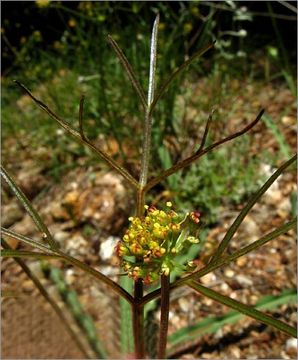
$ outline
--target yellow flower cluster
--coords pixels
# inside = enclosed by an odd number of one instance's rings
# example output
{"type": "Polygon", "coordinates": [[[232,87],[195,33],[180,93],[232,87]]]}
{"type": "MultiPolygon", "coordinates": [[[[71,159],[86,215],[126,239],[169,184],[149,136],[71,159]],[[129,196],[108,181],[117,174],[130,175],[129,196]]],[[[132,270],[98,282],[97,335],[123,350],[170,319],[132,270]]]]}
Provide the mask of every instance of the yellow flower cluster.
{"type": "MultiPolygon", "coordinates": [[[[142,278],[145,283],[150,283],[156,280],[160,274],[169,275],[172,270],[176,265],[174,261],[175,255],[183,249],[192,244],[200,242],[195,236],[189,236],[190,230],[189,221],[197,225],[199,221],[199,214],[195,213],[187,214],[184,219],[171,209],[166,210],[168,211],[159,210],[153,206],[149,207],[145,205],[146,215],[143,217],[129,217],[131,223],[122,240],[117,244],[116,249],[117,255],[122,259],[122,266],[129,276],[136,280],[142,278]]],[[[166,207],[171,208],[172,204],[168,202],[166,207]]]]}

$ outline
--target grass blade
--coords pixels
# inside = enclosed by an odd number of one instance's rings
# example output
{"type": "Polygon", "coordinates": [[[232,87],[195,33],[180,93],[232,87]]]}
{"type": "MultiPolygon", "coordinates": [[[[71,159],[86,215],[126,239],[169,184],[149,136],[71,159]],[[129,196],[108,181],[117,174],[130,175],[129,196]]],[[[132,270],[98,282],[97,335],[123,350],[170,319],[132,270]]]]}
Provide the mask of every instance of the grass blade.
{"type": "Polygon", "coordinates": [[[260,198],[268,189],[272,184],[283,172],[287,168],[297,159],[297,154],[286,162],[279,168],[275,172],[265,183],[250,199],[246,205],[239,214],[227,232],[215,253],[210,262],[211,264],[220,257],[226,249],[230,241],[246,216],[250,210],[260,198]]]}
{"type": "Polygon", "coordinates": [[[77,293],[69,288],[64,279],[61,270],[55,267],[46,264],[47,271],[49,271],[49,276],[52,281],[56,286],[61,296],[66,303],[78,325],[82,330],[86,337],[91,347],[96,354],[98,358],[103,359],[107,359],[107,353],[102,343],[98,338],[95,326],[93,321],[91,317],[87,314],[85,312],[77,295],[77,293]]]}
{"type": "MultiPolygon", "coordinates": [[[[193,340],[197,338],[202,335],[209,333],[215,333],[218,329],[222,328],[226,324],[233,324],[243,318],[242,314],[234,310],[233,310],[222,316],[215,316],[209,317],[205,319],[194,325],[183,328],[170,335],[168,339],[170,344],[174,346],[178,345],[184,342],[193,340]]],[[[262,298],[256,303],[255,308],[258,310],[268,310],[273,309],[279,306],[284,304],[295,303],[297,299],[296,289],[291,289],[285,291],[279,295],[275,296],[266,296],[262,298]]]]}
{"type": "Polygon", "coordinates": [[[147,107],[147,103],[145,95],[143,90],[138,80],[137,79],[132,67],[121,49],[118,45],[116,41],[113,39],[111,35],[108,35],[108,41],[114,51],[119,59],[129,78],[135,90],[139,96],[143,107],[145,110],[147,107]]]}
{"type": "Polygon", "coordinates": [[[4,168],[5,167],[1,166],[1,175],[22,204],[35,223],[37,227],[42,233],[42,238],[48,243],[51,248],[51,249],[56,250],[58,249],[58,245],[54,239],[53,238],[45,224],[43,222],[41,218],[30,202],[22,191],[16,184],[4,168]]]}
{"type": "Polygon", "coordinates": [[[297,337],[297,330],[293,327],[264,313],[263,313],[256,309],[247,305],[241,303],[237,301],[199,284],[199,283],[194,281],[190,281],[186,284],[201,294],[206,296],[212,299],[241,313],[250,317],[267,325],[272,326],[277,329],[285,333],[290,336],[297,337]]]}
{"type": "Polygon", "coordinates": [[[263,120],[268,129],[271,130],[271,131],[277,142],[279,146],[281,154],[283,155],[285,159],[288,159],[291,155],[291,151],[287,143],[287,140],[279,129],[277,125],[274,121],[272,117],[270,115],[266,114],[267,115],[263,116],[263,120]]]}
{"type": "MultiPolygon", "coordinates": [[[[120,298],[120,306],[121,328],[121,351],[123,358],[124,358],[134,353],[134,345],[133,340],[131,336],[132,332],[132,315],[131,306],[122,298],[120,298]]],[[[121,287],[130,293],[132,293],[133,287],[133,280],[127,276],[120,277],[120,283],[121,287]]]]}

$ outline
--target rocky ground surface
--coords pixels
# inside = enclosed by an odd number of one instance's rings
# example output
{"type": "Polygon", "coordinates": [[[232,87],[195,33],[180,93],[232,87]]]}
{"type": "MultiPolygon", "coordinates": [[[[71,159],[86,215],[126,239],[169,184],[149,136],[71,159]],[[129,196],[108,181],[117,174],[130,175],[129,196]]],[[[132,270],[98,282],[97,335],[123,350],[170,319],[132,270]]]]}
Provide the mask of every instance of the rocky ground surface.
{"type": "MultiPolygon", "coordinates": [[[[47,156],[46,149],[29,150],[29,155],[21,152],[19,161],[15,163],[16,154],[11,151],[5,150],[7,167],[17,183],[31,200],[57,241],[65,252],[81,260],[118,282],[119,276],[118,260],[114,252],[114,246],[122,235],[134,204],[133,195],[122,180],[112,172],[95,166],[75,168],[54,185],[44,173],[43,163],[31,160],[35,155],[40,159],[47,156]]],[[[2,358],[57,358],[57,354],[61,354],[61,358],[85,358],[46,303],[41,298],[33,284],[11,259],[3,259],[2,264],[2,344],[2,358]]],[[[296,288],[296,233],[291,229],[287,234],[281,236],[263,247],[228,266],[213,272],[200,279],[201,283],[209,287],[246,304],[253,305],[265,295],[277,295],[286,289],[296,288]]],[[[192,341],[186,341],[183,346],[171,347],[169,351],[170,358],[235,359],[296,359],[297,345],[295,340],[271,328],[245,317],[234,324],[226,324],[213,333],[203,335],[192,341]]],[[[289,220],[293,215],[293,193],[297,190],[294,171],[288,171],[282,175],[251,211],[237,232],[228,249],[230,253],[254,241],[289,220]]],[[[66,283],[76,290],[84,310],[91,315],[99,333],[103,338],[113,359],[119,357],[120,345],[115,339],[119,333],[119,299],[80,270],[55,260],[50,263],[63,270],[66,283]]],[[[186,326],[195,324],[209,316],[225,314],[229,309],[186,288],[181,288],[172,294],[170,316],[169,335],[186,326]]],[[[3,183],[2,198],[2,225],[24,235],[42,241],[41,235],[36,229],[31,219],[22,206],[3,183]]],[[[212,252],[241,209],[240,207],[223,208],[218,219],[218,226],[208,231],[206,252],[212,252]]],[[[255,134],[255,144],[251,151],[256,152],[265,146],[273,152],[278,148],[277,140],[265,128],[255,134]]],[[[280,305],[269,313],[289,324],[296,326],[296,303],[280,305]]],[[[281,118],[281,130],[290,146],[295,146],[295,119],[291,114],[281,118]]],[[[267,101],[273,113],[279,111],[282,103],[288,100],[289,93],[274,103],[280,104],[278,109],[271,104],[272,94],[269,90],[262,95],[263,99],[257,100],[255,106],[267,101]]],[[[268,178],[274,169],[265,161],[260,169],[268,178]]],[[[60,301],[56,290],[43,278],[44,284],[49,287],[52,295],[60,301]]],[[[15,249],[25,248],[17,241],[10,239],[9,244],[15,249]]],[[[5,139],[4,146],[8,149],[14,145],[14,139],[5,139]]],[[[32,260],[27,262],[32,269],[37,268],[37,263],[32,260]]],[[[158,310],[154,316],[157,321],[159,315],[158,310]]]]}

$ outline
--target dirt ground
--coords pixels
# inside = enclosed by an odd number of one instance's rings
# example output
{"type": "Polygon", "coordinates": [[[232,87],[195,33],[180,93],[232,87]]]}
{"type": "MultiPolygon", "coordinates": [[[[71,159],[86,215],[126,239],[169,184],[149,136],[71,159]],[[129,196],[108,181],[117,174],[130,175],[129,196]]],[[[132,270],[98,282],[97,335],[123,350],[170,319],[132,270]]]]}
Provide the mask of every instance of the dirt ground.
{"type": "MultiPolygon", "coordinates": [[[[13,149],[14,139],[5,139],[3,147],[8,169],[29,197],[63,250],[94,267],[113,279],[118,280],[118,261],[113,249],[122,232],[133,205],[133,198],[121,179],[113,173],[100,167],[93,166],[76,168],[63,177],[59,183],[53,185],[44,173],[43,168],[32,160],[35,151],[29,149],[29,156],[17,165],[14,161],[18,155],[13,149]]],[[[84,355],[73,340],[57,316],[34,287],[31,282],[12,259],[3,259],[2,264],[2,359],[84,359],[84,355]]],[[[255,252],[239,259],[234,264],[202,277],[201,283],[246,304],[254,305],[259,298],[266,295],[279,295],[283,290],[296,288],[296,234],[292,230],[255,252]]],[[[179,347],[172,347],[169,352],[170,358],[193,359],[293,359],[297,357],[297,345],[294,340],[272,328],[258,323],[246,317],[232,325],[227,324],[213,334],[203,335],[196,340],[179,347]]],[[[247,216],[227,250],[232,252],[252,242],[290,219],[293,211],[292,195],[296,190],[295,172],[291,171],[282,175],[247,216]]],[[[119,333],[119,312],[118,299],[79,270],[72,268],[57,261],[51,263],[63,270],[67,284],[76,290],[84,310],[92,316],[98,333],[103,337],[111,358],[120,358],[120,343],[116,340],[119,333]]],[[[187,325],[191,325],[208,316],[225,314],[228,309],[207,298],[203,298],[193,291],[185,288],[173,292],[171,299],[169,334],[187,325]]],[[[4,187],[2,206],[2,225],[26,236],[41,239],[32,222],[19,203],[4,187]]],[[[217,227],[209,231],[207,240],[211,250],[217,245],[241,208],[236,206],[221,211],[217,227]]],[[[297,325],[296,304],[284,304],[268,313],[293,326],[297,325]]],[[[294,107],[281,124],[280,129],[294,152],[296,142],[294,107]]],[[[255,136],[255,144],[252,153],[259,151],[264,146],[275,152],[279,145],[264,126],[255,136]]],[[[286,102],[290,102],[288,93],[282,97],[276,88],[275,108],[271,108],[271,112],[279,113],[286,102]]],[[[54,295],[67,314],[67,309],[47,279],[41,280],[54,295]]],[[[264,163],[261,171],[270,176],[274,169],[264,163]]],[[[12,248],[25,248],[19,242],[10,240],[12,248]]],[[[39,266],[35,261],[26,261],[34,270],[39,266]]],[[[91,351],[85,340],[86,351],[91,351]]],[[[73,324],[74,330],[81,331],[73,324]]],[[[267,97],[265,88],[263,97],[267,97]]],[[[158,319],[158,311],[154,316],[158,319]]]]}

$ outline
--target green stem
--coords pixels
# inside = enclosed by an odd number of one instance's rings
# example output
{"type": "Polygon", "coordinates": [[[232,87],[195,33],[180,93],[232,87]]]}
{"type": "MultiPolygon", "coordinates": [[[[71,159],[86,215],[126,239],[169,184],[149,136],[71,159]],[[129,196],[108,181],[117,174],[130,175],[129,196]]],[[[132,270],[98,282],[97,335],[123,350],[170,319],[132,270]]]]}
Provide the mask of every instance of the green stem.
{"type": "Polygon", "coordinates": [[[166,352],[167,338],[168,328],[169,310],[169,306],[170,284],[170,280],[169,276],[163,275],[161,275],[161,306],[160,329],[159,342],[158,355],[158,359],[165,359],[166,357],[166,352]]]}
{"type": "Polygon", "coordinates": [[[136,208],[137,216],[140,217],[142,216],[144,211],[145,197],[145,193],[143,189],[141,188],[137,193],[137,203],[136,208]]]}
{"type": "Polygon", "coordinates": [[[151,105],[154,98],[155,81],[157,50],[157,36],[159,20],[159,15],[157,15],[153,27],[151,41],[150,64],[149,82],[148,93],[147,108],[146,106],[145,117],[144,140],[143,146],[141,166],[140,180],[139,183],[141,187],[145,186],[147,182],[148,174],[149,163],[151,143],[152,116],[151,105]]]}
{"type": "Polygon", "coordinates": [[[144,306],[139,303],[143,296],[143,284],[142,279],[138,279],[134,284],[134,302],[132,306],[133,314],[133,329],[135,349],[135,359],[143,359],[145,351],[144,350],[145,346],[144,345],[144,306]]]}

